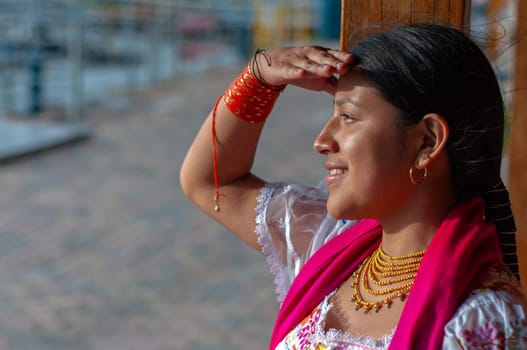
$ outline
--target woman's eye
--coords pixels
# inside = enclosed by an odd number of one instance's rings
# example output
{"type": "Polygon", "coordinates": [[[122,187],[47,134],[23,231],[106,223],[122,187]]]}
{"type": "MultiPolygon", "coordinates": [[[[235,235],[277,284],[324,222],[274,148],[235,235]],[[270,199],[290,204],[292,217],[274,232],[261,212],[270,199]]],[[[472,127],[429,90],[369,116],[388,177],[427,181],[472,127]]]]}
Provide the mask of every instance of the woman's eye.
{"type": "Polygon", "coordinates": [[[354,121],[356,119],[353,115],[345,113],[342,113],[341,116],[342,119],[349,121],[354,121]]]}

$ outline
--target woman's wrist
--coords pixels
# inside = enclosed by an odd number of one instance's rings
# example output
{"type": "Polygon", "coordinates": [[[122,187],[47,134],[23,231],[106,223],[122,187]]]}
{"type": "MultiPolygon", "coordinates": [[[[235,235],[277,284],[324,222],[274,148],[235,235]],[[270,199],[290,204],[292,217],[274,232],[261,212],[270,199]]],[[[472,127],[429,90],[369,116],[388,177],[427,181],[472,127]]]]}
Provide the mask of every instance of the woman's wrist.
{"type": "Polygon", "coordinates": [[[248,65],[249,71],[261,85],[273,90],[281,92],[286,88],[287,84],[280,85],[276,85],[268,83],[262,76],[261,71],[261,63],[259,60],[260,55],[265,60],[265,64],[269,67],[271,66],[271,58],[267,54],[264,49],[257,48],[253,56],[248,65]]]}
{"type": "Polygon", "coordinates": [[[258,123],[266,120],[273,108],[275,103],[285,86],[279,87],[271,87],[266,85],[254,75],[250,68],[251,64],[250,62],[230,85],[223,95],[224,102],[228,109],[237,117],[245,121],[253,123],[258,123]]]}

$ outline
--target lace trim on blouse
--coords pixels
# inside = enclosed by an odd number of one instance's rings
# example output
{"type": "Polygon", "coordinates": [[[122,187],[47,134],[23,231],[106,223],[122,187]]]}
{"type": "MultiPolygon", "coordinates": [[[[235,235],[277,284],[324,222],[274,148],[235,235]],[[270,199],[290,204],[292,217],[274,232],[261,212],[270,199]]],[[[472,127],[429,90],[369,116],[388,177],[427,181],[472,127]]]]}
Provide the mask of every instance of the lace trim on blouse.
{"type": "Polygon", "coordinates": [[[268,184],[262,188],[258,197],[257,196],[256,219],[256,233],[258,237],[258,242],[262,248],[261,250],[264,255],[274,277],[275,290],[278,302],[282,304],[287,292],[287,285],[285,276],[274,245],[272,241],[271,236],[266,223],[266,209],[269,201],[275,189],[282,185],[281,183],[275,183],[271,184],[268,184]]]}
{"type": "Polygon", "coordinates": [[[333,304],[329,302],[330,298],[337,292],[335,291],[326,296],[320,307],[321,316],[320,319],[321,321],[318,326],[318,334],[322,335],[327,342],[335,342],[341,344],[360,345],[374,349],[384,349],[388,347],[392,339],[395,332],[395,328],[389,333],[380,338],[375,338],[363,335],[354,335],[337,329],[331,328],[326,331],[324,330],[326,318],[329,311],[333,306],[333,304]]]}

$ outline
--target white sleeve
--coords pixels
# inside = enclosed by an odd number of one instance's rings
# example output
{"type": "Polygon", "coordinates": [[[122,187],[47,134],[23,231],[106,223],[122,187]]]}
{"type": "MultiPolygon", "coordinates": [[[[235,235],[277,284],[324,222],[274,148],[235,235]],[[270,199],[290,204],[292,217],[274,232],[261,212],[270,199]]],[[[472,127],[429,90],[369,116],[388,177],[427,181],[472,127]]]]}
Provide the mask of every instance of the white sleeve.
{"type": "Polygon", "coordinates": [[[505,291],[496,291],[488,289],[475,292],[463,304],[458,310],[453,318],[445,327],[445,336],[443,344],[443,350],[458,349],[527,349],[527,320],[525,312],[525,307],[520,299],[505,291]]]}
{"type": "Polygon", "coordinates": [[[258,205],[256,209],[256,231],[264,254],[274,275],[278,302],[282,302],[292,282],[308,258],[325,243],[354,223],[333,219],[327,214],[326,207],[327,192],[322,188],[314,188],[296,184],[272,183],[263,187],[258,198],[258,205]]]}

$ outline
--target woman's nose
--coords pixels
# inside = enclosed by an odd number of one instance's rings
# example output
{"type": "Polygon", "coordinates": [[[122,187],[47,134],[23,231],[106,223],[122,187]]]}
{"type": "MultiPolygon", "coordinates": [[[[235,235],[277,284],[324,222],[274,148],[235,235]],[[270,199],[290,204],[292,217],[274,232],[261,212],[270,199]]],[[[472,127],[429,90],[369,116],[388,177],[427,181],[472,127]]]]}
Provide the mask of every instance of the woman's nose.
{"type": "Polygon", "coordinates": [[[313,149],[317,152],[324,155],[330,153],[338,151],[338,145],[335,140],[334,136],[334,132],[333,119],[335,118],[331,118],[322,129],[319,134],[315,139],[313,145],[313,149]]]}

